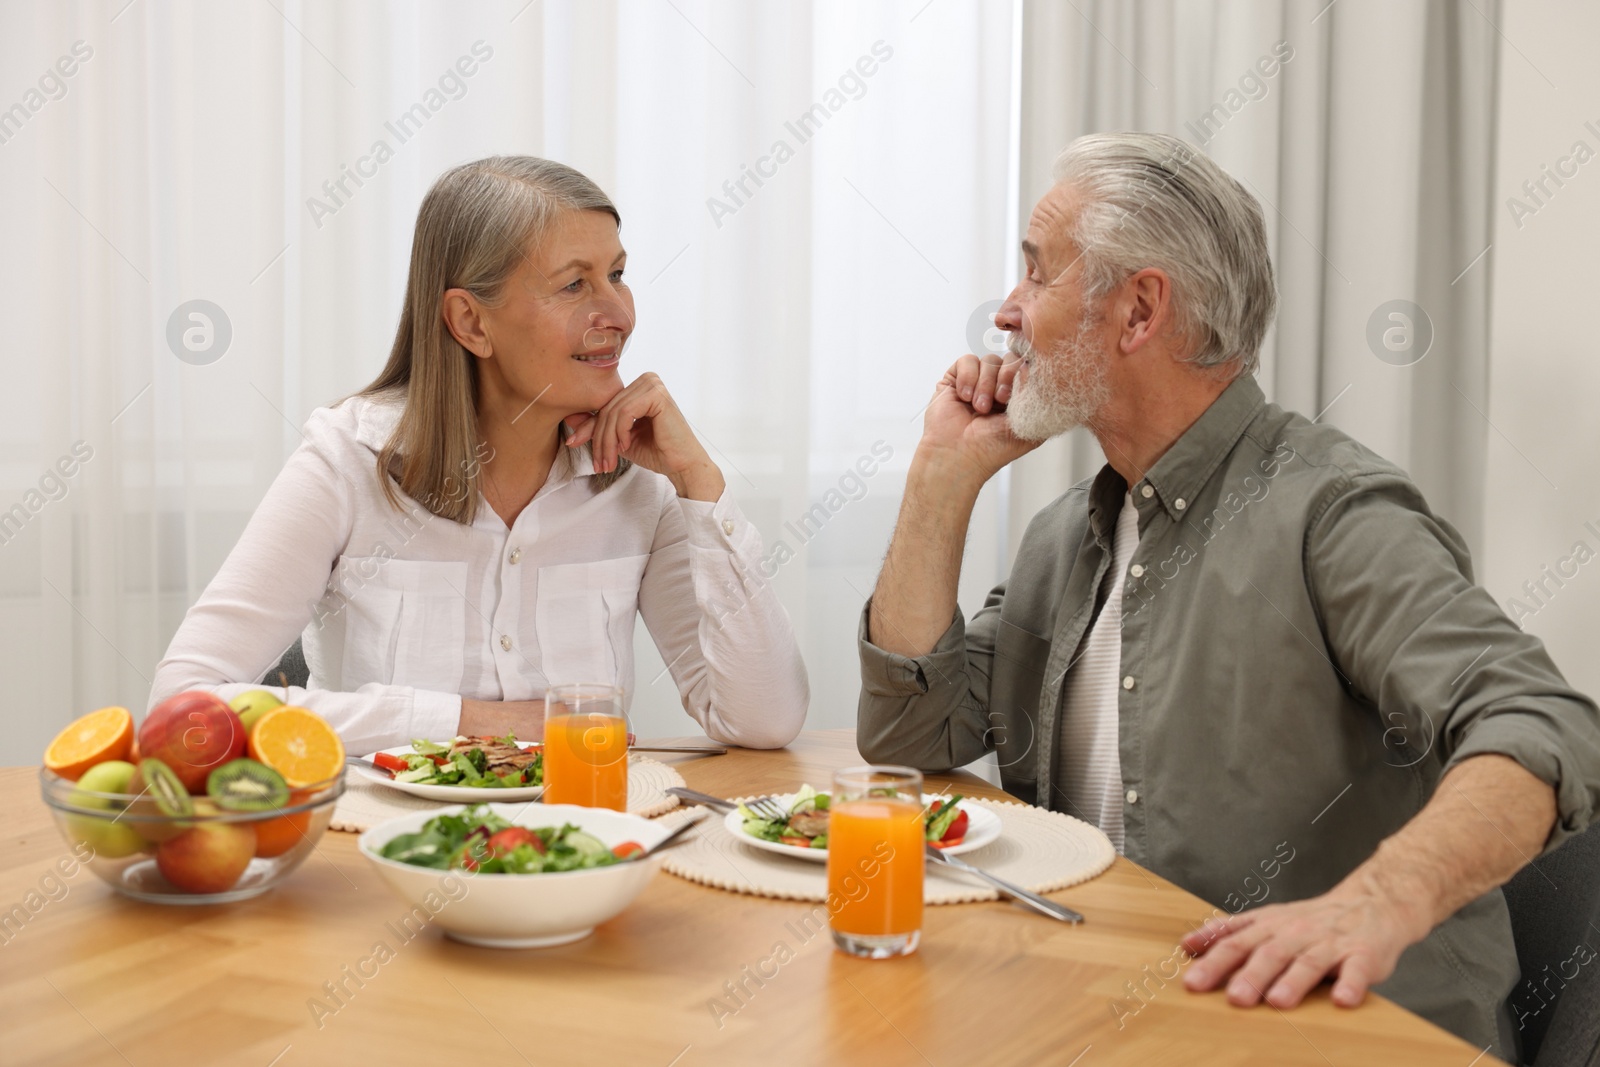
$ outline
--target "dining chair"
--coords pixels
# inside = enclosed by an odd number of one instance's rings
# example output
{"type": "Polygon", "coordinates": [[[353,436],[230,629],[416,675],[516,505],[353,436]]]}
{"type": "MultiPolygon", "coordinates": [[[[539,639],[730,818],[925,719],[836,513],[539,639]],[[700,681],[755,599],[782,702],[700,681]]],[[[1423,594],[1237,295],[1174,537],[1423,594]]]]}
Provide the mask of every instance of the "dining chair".
{"type": "Polygon", "coordinates": [[[276,687],[285,684],[279,675],[287,676],[287,685],[295,687],[305,687],[309,679],[309,668],[305,658],[301,639],[297,638],[285,652],[278,664],[271,668],[259,682],[276,687]]]}
{"type": "Polygon", "coordinates": [[[1520,871],[1503,889],[1510,909],[1513,932],[1523,979],[1508,1000],[1513,1023],[1520,1026],[1523,1063],[1535,1067],[1600,1067],[1600,825],[1595,825],[1520,871]]]}

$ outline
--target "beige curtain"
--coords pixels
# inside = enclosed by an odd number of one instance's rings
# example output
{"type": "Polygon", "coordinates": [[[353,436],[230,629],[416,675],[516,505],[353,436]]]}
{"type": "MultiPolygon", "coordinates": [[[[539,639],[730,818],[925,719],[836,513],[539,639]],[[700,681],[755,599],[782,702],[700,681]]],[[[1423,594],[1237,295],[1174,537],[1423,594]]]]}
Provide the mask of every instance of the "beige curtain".
{"type": "MultiPolygon", "coordinates": [[[[1270,399],[1310,417],[1319,415],[1411,472],[1436,511],[1453,521],[1480,552],[1486,439],[1488,298],[1493,253],[1480,256],[1490,243],[1497,48],[1498,4],[1356,0],[1196,2],[1192,0],[1025,0],[1021,156],[1023,217],[1048,186],[1052,159],[1074,136],[1122,128],[1162,132],[1192,140],[1250,188],[1263,203],[1280,291],[1278,322],[1265,343],[1260,380],[1270,399]],[[1422,307],[1432,327],[1432,343],[1418,360],[1426,327],[1408,308],[1391,320],[1393,300],[1422,307]],[[1367,337],[1375,320],[1382,359],[1367,337]]],[[[1031,514],[1104,462],[1092,439],[1080,430],[1021,461],[1011,476],[1008,527],[1013,548],[1031,514]]]]}

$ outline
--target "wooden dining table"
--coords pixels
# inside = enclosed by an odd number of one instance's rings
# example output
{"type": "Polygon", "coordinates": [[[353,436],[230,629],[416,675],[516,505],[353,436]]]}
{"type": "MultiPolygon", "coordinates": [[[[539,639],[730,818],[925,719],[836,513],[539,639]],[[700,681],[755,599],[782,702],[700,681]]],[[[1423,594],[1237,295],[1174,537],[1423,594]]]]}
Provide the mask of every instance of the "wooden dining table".
{"type": "MultiPolygon", "coordinates": [[[[63,880],[54,864],[70,852],[40,798],[36,768],[0,768],[0,800],[9,814],[0,849],[0,1064],[131,1067],[449,1064],[762,1065],[1047,1065],[1075,1067],[1127,1064],[1473,1067],[1500,1061],[1376,995],[1354,1010],[1333,1007],[1325,985],[1295,1010],[1232,1008],[1220,993],[1190,994],[1170,961],[1179,938],[1214,911],[1211,905],[1123,857],[1096,879],[1048,895],[1085,915],[1072,926],[1003,901],[928,907],[921,946],[912,956],[879,962],[846,957],[799,922],[818,905],[729,893],[659,873],[631,907],[580,942],[537,951],[475,948],[449,940],[431,926],[401,945],[388,926],[407,911],[358,851],[356,834],[329,832],[293,876],[260,897],[229,905],[169,907],[123,898],[82,867],[63,880]],[[359,983],[347,977],[381,940],[391,943],[392,955],[359,983]],[[3,919],[32,894],[31,905],[25,923],[3,919]],[[325,983],[344,987],[335,1011],[325,983]]],[[[692,788],[722,796],[789,791],[803,783],[825,786],[837,768],[861,763],[851,730],[808,732],[785,750],[655,757],[676,767],[692,788]]],[[[974,775],[960,772],[927,778],[978,798],[1013,799],[974,775]]]]}

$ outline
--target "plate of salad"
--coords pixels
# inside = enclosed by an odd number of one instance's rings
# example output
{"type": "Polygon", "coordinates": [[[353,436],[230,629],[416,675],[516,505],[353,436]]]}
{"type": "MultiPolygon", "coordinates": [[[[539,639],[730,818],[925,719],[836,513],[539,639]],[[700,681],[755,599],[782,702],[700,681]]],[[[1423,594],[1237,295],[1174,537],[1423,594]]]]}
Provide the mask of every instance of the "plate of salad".
{"type": "MultiPolygon", "coordinates": [[[[724,827],[735,837],[755,847],[812,860],[824,861],[827,854],[827,816],[830,800],[829,794],[816,792],[810,785],[804,785],[794,794],[773,798],[789,812],[783,823],[764,819],[742,805],[725,816],[724,827]]],[[[1001,835],[1001,820],[994,813],[976,804],[961,804],[962,796],[923,794],[924,818],[927,842],[952,855],[973,851],[988,844],[1001,835]]]]}
{"type": "Polygon", "coordinates": [[[456,803],[468,803],[491,798],[496,801],[532,800],[543,794],[543,756],[541,744],[519,742],[513,737],[457,737],[445,743],[416,738],[411,745],[381,750],[355,766],[365,777],[403,792],[428,799],[456,803]]]}

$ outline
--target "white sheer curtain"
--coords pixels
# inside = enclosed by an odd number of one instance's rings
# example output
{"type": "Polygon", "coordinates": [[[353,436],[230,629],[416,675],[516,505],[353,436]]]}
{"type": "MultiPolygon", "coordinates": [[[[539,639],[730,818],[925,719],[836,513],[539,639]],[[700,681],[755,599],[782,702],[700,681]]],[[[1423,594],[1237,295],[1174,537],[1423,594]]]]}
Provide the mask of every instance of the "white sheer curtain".
{"type": "MultiPolygon", "coordinates": [[[[1496,84],[1498,3],[1326,0],[1025,0],[1020,187],[1024,212],[1048,186],[1051,159],[1073,137],[1098,130],[1135,129],[1169,133],[1191,140],[1246,184],[1262,202],[1281,293],[1277,321],[1263,351],[1260,381],[1271,400],[1338,426],[1411,472],[1435,509],[1458,526],[1481,557],[1488,370],[1488,323],[1496,84]],[[1416,315],[1411,350],[1377,354],[1367,338],[1370,322],[1405,329],[1378,309],[1397,299],[1421,307],[1432,326],[1432,348],[1419,357],[1422,322],[1416,315]]],[[[1010,531],[1018,538],[1027,516],[1104,462],[1092,439],[1080,430],[1026,458],[1013,472],[1010,531]]]]}
{"type": "MultiPolygon", "coordinates": [[[[0,655],[17,763],[33,758],[61,723],[104,703],[143,707],[152,670],[186,608],[220,564],[315,408],[362,386],[377,372],[393,338],[415,210],[429,183],[450,164],[494,153],[544,154],[581,168],[611,193],[622,212],[640,324],[624,371],[659,371],[727,472],[730,485],[777,555],[773,578],[795,622],[812,675],[812,727],[852,724],[855,704],[854,622],[888,537],[923,405],[938,374],[962,349],[973,309],[1005,290],[1010,262],[1013,4],[775,4],[666,0],[478,4],[108,3],[0,5],[1,104],[0,176],[7,223],[0,249],[0,306],[9,325],[0,402],[0,513],[19,505],[0,535],[0,655]],[[170,319],[176,321],[198,350],[168,344],[170,319]]],[[[635,714],[642,732],[681,732],[690,727],[642,629],[635,714]]],[[[976,524],[962,601],[974,604],[997,575],[999,508],[991,497],[976,524]]]]}

